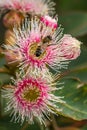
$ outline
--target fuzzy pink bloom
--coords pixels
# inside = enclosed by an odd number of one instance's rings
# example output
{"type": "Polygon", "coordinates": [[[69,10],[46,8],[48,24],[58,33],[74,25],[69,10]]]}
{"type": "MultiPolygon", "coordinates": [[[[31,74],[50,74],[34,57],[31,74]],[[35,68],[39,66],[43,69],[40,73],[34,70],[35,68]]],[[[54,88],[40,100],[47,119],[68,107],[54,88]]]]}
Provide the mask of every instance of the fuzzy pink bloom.
{"type": "Polygon", "coordinates": [[[27,123],[33,123],[34,119],[35,118],[39,118],[37,119],[41,122],[39,123],[45,123],[45,117],[48,117],[50,113],[56,113],[53,110],[53,108],[57,110],[55,111],[60,111],[56,105],[54,104],[60,102],[60,103],[64,103],[65,102],[61,100],[61,97],[57,97],[51,93],[56,90],[58,89],[56,88],[51,86],[51,82],[49,85],[45,80],[43,80],[40,78],[36,78],[28,76],[21,79],[17,78],[19,79],[15,81],[15,84],[12,89],[12,87],[7,89],[8,90],[3,90],[5,93],[5,97],[9,99],[9,101],[7,105],[6,111],[12,110],[12,114],[13,116],[12,120],[16,120],[14,121],[17,122],[21,121],[23,123],[25,120],[29,122],[27,123]]]}
{"type": "MultiPolygon", "coordinates": [[[[54,33],[53,29],[45,26],[44,23],[43,23],[36,19],[32,19],[31,21],[25,21],[25,27],[24,24],[21,30],[21,28],[17,29],[14,29],[14,33],[16,38],[16,40],[15,44],[11,46],[12,45],[6,45],[5,49],[6,48],[9,51],[13,51],[20,55],[20,60],[18,56],[18,61],[20,61],[23,68],[29,66],[31,66],[35,68],[39,68],[43,69],[46,65],[49,65],[52,69],[57,70],[63,67],[66,67],[66,63],[65,62],[64,59],[62,59],[61,54],[57,51],[59,50],[58,46],[60,37],[61,39],[62,33],[62,29],[59,27],[54,33]],[[63,61],[64,61],[64,62],[60,62],[63,61]]],[[[5,54],[9,56],[9,53],[7,53],[5,54]]]]}
{"type": "Polygon", "coordinates": [[[70,35],[65,34],[61,40],[60,45],[59,43],[60,52],[61,50],[61,55],[66,59],[71,60],[75,59],[79,56],[81,51],[80,48],[81,42],[74,38],[70,35]]]}
{"type": "Polygon", "coordinates": [[[2,9],[0,9],[2,12],[3,14],[3,11],[9,10],[13,10],[18,11],[24,13],[30,13],[44,15],[48,14],[52,14],[54,10],[54,4],[55,6],[54,2],[52,2],[49,0],[35,0],[37,1],[33,0],[2,0],[4,1],[0,1],[0,8],[2,9]]]}
{"type": "Polygon", "coordinates": [[[47,16],[42,16],[40,19],[45,25],[54,29],[56,29],[58,27],[57,20],[52,18],[51,17],[46,15],[47,16]]]}

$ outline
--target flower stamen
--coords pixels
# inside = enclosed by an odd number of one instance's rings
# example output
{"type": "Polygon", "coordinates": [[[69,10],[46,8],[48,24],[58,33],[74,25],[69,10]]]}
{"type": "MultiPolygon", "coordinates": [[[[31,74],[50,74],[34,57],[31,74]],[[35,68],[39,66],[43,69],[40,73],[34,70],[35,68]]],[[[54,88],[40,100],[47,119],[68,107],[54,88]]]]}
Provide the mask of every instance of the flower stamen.
{"type": "Polygon", "coordinates": [[[23,99],[27,100],[29,102],[35,102],[38,98],[40,94],[40,90],[35,86],[31,88],[31,86],[28,87],[27,85],[28,89],[29,90],[24,90],[23,94],[22,95],[23,99]]]}

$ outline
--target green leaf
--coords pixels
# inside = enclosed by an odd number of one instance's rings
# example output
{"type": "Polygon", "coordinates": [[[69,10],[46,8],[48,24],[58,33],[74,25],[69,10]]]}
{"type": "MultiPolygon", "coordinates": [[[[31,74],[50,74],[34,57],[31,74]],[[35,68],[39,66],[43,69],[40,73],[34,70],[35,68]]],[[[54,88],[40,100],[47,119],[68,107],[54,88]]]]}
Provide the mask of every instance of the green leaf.
{"type": "Polygon", "coordinates": [[[10,101],[8,99],[4,98],[4,95],[2,91],[1,91],[0,95],[1,93],[0,98],[0,102],[1,106],[0,107],[1,115],[2,117],[7,115],[11,112],[8,111],[7,113],[5,110],[7,106],[7,103],[10,101]]]}
{"type": "Polygon", "coordinates": [[[40,130],[40,129],[37,123],[30,125],[31,124],[26,124],[26,122],[22,125],[19,123],[10,122],[11,119],[9,117],[5,117],[1,119],[0,120],[0,130],[40,130]]]}
{"type": "Polygon", "coordinates": [[[80,130],[87,130],[87,125],[85,126],[80,130]]]}
{"type": "Polygon", "coordinates": [[[86,0],[71,0],[73,1],[67,0],[55,0],[57,4],[57,6],[58,6],[60,10],[66,12],[64,11],[69,11],[72,10],[70,11],[75,10],[87,10],[86,0]]]}
{"type": "Polygon", "coordinates": [[[20,130],[21,127],[20,124],[16,124],[11,122],[10,121],[9,117],[3,117],[5,118],[1,118],[0,121],[0,127],[4,129],[0,129],[1,130],[16,130],[14,129],[19,130],[20,130]]]}
{"type": "Polygon", "coordinates": [[[5,58],[4,57],[0,57],[0,67],[1,67],[5,64],[6,64],[5,58]]]}
{"type": "MultiPolygon", "coordinates": [[[[9,83],[10,81],[11,76],[10,75],[5,73],[6,72],[1,72],[0,70],[0,84],[9,83]]],[[[5,58],[3,57],[1,58],[0,56],[0,69],[5,69],[4,66],[6,63],[5,58]]]]}
{"type": "Polygon", "coordinates": [[[60,16],[59,19],[59,23],[61,23],[63,25],[64,29],[64,33],[68,33],[73,35],[74,36],[80,36],[86,34],[87,34],[87,13],[85,12],[69,12],[71,13],[63,14],[63,16],[60,16]]]}
{"type": "Polygon", "coordinates": [[[0,76],[0,84],[3,84],[1,85],[8,83],[10,83],[11,79],[10,80],[11,76],[7,74],[1,73],[0,76]]]}
{"type": "Polygon", "coordinates": [[[61,90],[60,90],[57,92],[56,93],[57,96],[64,96],[64,100],[66,103],[64,104],[58,103],[59,108],[62,108],[62,112],[59,114],[65,115],[63,116],[69,117],[76,120],[80,120],[87,119],[87,85],[82,86],[84,87],[78,88],[78,87],[80,84],[81,83],[76,80],[72,79],[67,78],[69,79],[64,80],[64,88],[61,90]]]}
{"type": "Polygon", "coordinates": [[[6,130],[8,129],[4,126],[0,126],[0,130],[6,130]]]}

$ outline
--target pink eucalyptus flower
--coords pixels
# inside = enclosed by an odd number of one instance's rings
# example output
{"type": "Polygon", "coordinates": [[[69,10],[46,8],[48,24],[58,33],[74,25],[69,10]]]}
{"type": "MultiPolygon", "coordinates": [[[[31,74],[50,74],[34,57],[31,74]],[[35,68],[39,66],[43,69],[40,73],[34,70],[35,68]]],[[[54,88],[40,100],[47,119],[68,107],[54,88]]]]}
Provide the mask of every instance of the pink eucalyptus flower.
{"type": "Polygon", "coordinates": [[[57,21],[54,17],[54,19],[47,15],[46,16],[42,16],[40,19],[45,25],[54,29],[56,29],[58,26],[57,21]]]}
{"type": "Polygon", "coordinates": [[[77,58],[80,54],[81,50],[80,49],[81,42],[71,36],[72,35],[65,34],[61,40],[61,41],[59,45],[60,50],[61,54],[61,56],[68,60],[72,60],[77,58]]]}
{"type": "MultiPolygon", "coordinates": [[[[31,66],[35,68],[40,68],[42,69],[46,67],[46,64],[55,70],[57,70],[61,68],[66,66],[64,59],[62,59],[61,55],[62,54],[58,52],[59,48],[58,47],[60,37],[61,39],[62,34],[62,30],[59,26],[58,28],[55,32],[51,29],[53,28],[46,27],[43,23],[36,19],[31,19],[31,21],[25,21],[25,23],[22,28],[14,28],[15,39],[15,44],[13,45],[6,45],[5,48],[9,51],[13,51],[20,55],[20,60],[18,56],[18,60],[24,69],[24,67],[26,67],[31,66]],[[62,61],[64,62],[61,62],[62,61]]],[[[9,55],[9,53],[7,54],[6,52],[6,55],[9,55]]],[[[16,57],[17,59],[17,56],[16,57]]]]}
{"type": "Polygon", "coordinates": [[[33,0],[2,0],[4,1],[0,1],[0,8],[2,9],[0,9],[2,13],[7,10],[13,10],[18,11],[24,13],[30,13],[28,14],[32,13],[34,14],[41,15],[52,14],[54,10],[54,4],[55,6],[54,2],[52,2],[49,0],[35,0],[37,1],[33,0]]]}
{"type": "Polygon", "coordinates": [[[61,110],[54,104],[60,102],[60,103],[64,103],[65,102],[61,100],[61,97],[59,97],[55,96],[52,92],[58,89],[54,87],[56,86],[53,86],[53,83],[48,84],[46,81],[41,79],[41,76],[40,78],[36,78],[29,76],[25,77],[21,78],[23,79],[19,79],[19,76],[18,79],[14,81],[15,83],[16,84],[12,87],[5,89],[7,90],[3,90],[5,93],[5,97],[9,99],[9,101],[7,105],[6,111],[12,110],[12,113],[11,113],[13,116],[12,120],[16,120],[14,121],[17,122],[21,121],[23,123],[25,120],[29,122],[27,123],[33,123],[34,119],[34,118],[38,118],[38,119],[40,122],[45,124],[45,118],[49,116],[50,113],[55,113],[54,110],[55,108],[57,112],[61,110]]]}

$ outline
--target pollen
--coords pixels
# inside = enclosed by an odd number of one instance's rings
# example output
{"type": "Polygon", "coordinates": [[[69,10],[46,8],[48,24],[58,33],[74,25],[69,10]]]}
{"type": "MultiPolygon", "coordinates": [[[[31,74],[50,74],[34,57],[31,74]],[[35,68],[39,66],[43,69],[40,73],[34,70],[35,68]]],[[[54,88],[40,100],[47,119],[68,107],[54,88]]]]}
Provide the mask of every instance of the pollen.
{"type": "Polygon", "coordinates": [[[38,98],[40,95],[40,91],[35,85],[34,87],[30,88],[32,87],[28,87],[28,90],[24,90],[24,91],[22,95],[23,99],[28,101],[31,102],[35,102],[38,98]]]}

